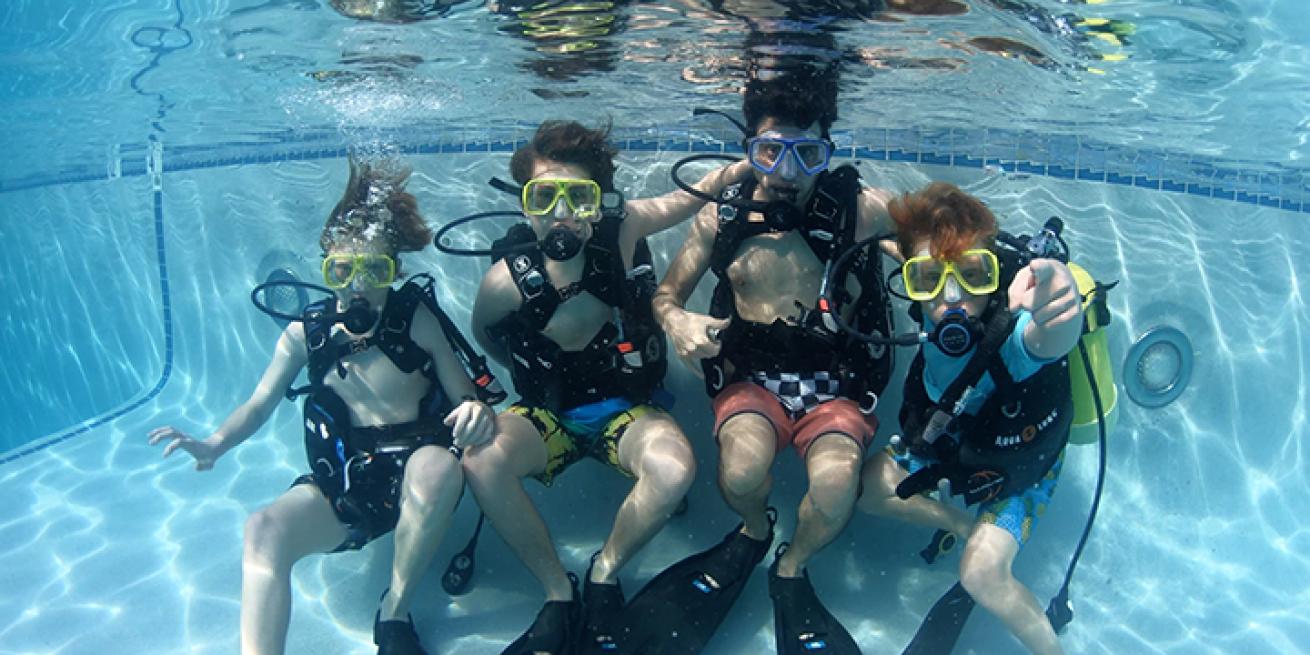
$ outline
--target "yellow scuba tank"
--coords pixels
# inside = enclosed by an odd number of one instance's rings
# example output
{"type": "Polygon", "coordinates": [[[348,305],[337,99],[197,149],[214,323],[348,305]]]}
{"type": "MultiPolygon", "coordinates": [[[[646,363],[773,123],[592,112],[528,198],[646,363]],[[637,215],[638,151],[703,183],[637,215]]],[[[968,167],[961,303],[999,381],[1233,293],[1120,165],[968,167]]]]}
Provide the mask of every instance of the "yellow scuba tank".
{"type": "MultiPolygon", "coordinates": [[[[1102,328],[1109,323],[1110,317],[1104,296],[1104,289],[1098,289],[1095,281],[1087,271],[1073,262],[1069,262],[1068,266],[1074,277],[1083,305],[1085,320],[1084,332],[1080,338],[1080,344],[1086,350],[1091,366],[1091,376],[1095,381],[1100,396],[1107,435],[1114,429],[1118,418],[1117,389],[1108,349],[1106,334],[1102,328]]],[[[1074,349],[1068,356],[1074,412],[1069,442],[1075,444],[1095,443],[1098,439],[1098,418],[1087,371],[1081,355],[1074,349]]]]}

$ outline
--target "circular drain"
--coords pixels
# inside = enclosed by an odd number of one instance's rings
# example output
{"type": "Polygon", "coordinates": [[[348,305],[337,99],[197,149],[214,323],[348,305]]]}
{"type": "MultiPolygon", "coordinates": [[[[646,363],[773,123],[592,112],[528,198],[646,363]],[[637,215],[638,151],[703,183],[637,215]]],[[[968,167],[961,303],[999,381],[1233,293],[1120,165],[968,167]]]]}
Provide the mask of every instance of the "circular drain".
{"type": "MultiPolygon", "coordinates": [[[[295,315],[301,314],[309,301],[308,294],[304,288],[288,285],[279,285],[265,289],[263,298],[265,305],[284,314],[295,315]]],[[[298,277],[290,270],[286,268],[277,268],[270,272],[265,281],[266,283],[285,282],[299,282],[298,277]]],[[[284,319],[274,318],[275,322],[285,328],[288,322],[284,319]]]]}
{"type": "Polygon", "coordinates": [[[1126,392],[1133,401],[1142,406],[1152,408],[1162,407],[1174,401],[1187,388],[1193,368],[1192,344],[1185,334],[1176,328],[1161,326],[1149,330],[1138,339],[1129,352],[1123,366],[1122,378],[1126,392]]]}

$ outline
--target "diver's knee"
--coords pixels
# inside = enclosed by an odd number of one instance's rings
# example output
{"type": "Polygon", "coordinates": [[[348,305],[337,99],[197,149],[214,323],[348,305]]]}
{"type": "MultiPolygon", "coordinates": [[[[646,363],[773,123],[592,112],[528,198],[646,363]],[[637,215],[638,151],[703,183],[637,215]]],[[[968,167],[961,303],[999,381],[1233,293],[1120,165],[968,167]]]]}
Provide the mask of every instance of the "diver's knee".
{"type": "Polygon", "coordinates": [[[865,460],[860,473],[860,488],[857,506],[861,511],[871,514],[883,514],[889,502],[896,502],[895,489],[899,481],[897,477],[904,474],[897,464],[885,453],[880,452],[873,457],[865,460]]]}
{"type": "Polygon", "coordinates": [[[417,509],[427,509],[436,508],[444,505],[452,507],[464,482],[464,472],[460,462],[448,451],[434,446],[419,448],[410,457],[405,467],[404,482],[407,493],[407,501],[418,505],[417,509]]]}
{"type": "Polygon", "coordinates": [[[276,513],[265,508],[254,512],[245,521],[243,543],[243,566],[257,565],[276,570],[288,570],[300,557],[290,552],[289,546],[290,534],[285,523],[276,513]]]}
{"type": "Polygon", "coordinates": [[[686,439],[676,429],[670,430],[661,430],[660,434],[649,440],[646,445],[636,468],[640,479],[651,487],[681,498],[690,488],[696,472],[695,458],[686,439]]]}
{"type": "Polygon", "coordinates": [[[507,451],[501,443],[493,442],[480,447],[466,450],[460,462],[464,474],[471,480],[479,481],[488,480],[509,475],[508,465],[510,460],[507,451]]]}
{"type": "Polygon", "coordinates": [[[992,558],[977,555],[970,557],[967,549],[960,562],[960,580],[962,585],[969,594],[977,600],[987,598],[1006,586],[1012,576],[1008,568],[1003,563],[992,558]]]}
{"type": "Polygon", "coordinates": [[[720,476],[723,487],[728,492],[734,495],[741,496],[747,495],[758,489],[763,484],[768,473],[767,467],[753,461],[743,461],[743,458],[739,458],[735,461],[722,460],[720,464],[720,476]]]}

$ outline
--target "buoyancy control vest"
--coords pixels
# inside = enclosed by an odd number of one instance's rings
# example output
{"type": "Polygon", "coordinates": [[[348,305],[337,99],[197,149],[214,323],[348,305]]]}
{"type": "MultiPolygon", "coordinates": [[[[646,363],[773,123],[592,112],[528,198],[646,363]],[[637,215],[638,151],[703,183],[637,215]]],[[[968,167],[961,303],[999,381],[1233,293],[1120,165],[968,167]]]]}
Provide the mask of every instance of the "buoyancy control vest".
{"type": "MultiPolygon", "coordinates": [[[[927,395],[923,380],[924,359],[921,347],[905,380],[900,420],[912,451],[940,462],[908,477],[896,491],[902,498],[936,486],[938,479],[949,479],[953,495],[963,495],[967,505],[1015,495],[1039,482],[1052,467],[1067,443],[1074,414],[1067,355],[1048,363],[1024,380],[1014,381],[1001,356],[1001,345],[1010,337],[1016,320],[1009,310],[1007,290],[1020,265],[1010,251],[999,248],[995,250],[1001,263],[1001,280],[981,318],[984,334],[964,367],[935,403],[927,395]],[[976,414],[964,414],[962,408],[984,373],[990,373],[995,388],[976,414]],[[949,434],[931,434],[940,429],[949,434]]],[[[910,318],[922,324],[923,318],[919,303],[910,304],[910,318]]]]}
{"type": "Polygon", "coordinates": [[[339,512],[352,513],[342,506],[351,502],[345,495],[351,490],[352,474],[357,481],[366,467],[388,464],[403,467],[404,457],[421,445],[433,444],[454,449],[450,428],[441,421],[455,404],[443,391],[430,354],[415,342],[409,332],[420,304],[427,307],[435,315],[456,357],[473,380],[478,398],[493,405],[503,400],[506,395],[487,367],[484,358],[476,352],[435,300],[432,277],[422,273],[407,280],[401,288],[391,290],[373,334],[355,340],[332,334],[333,323],[324,317],[331,314],[337,299],[332,297],[307,305],[302,315],[308,355],[307,385],[286,390],[289,400],[304,394],[303,420],[306,455],[320,488],[339,512]],[[353,426],[345,401],[326,382],[327,375],[347,376],[342,358],[377,346],[402,373],[418,371],[431,383],[428,391],[419,402],[418,418],[406,423],[363,427],[353,426]]]}
{"type": "MultiPolygon", "coordinates": [[[[722,346],[719,356],[703,360],[707,392],[713,397],[726,386],[756,371],[775,372],[827,371],[839,375],[841,395],[857,402],[862,410],[871,414],[893,371],[892,351],[886,345],[866,343],[851,337],[833,323],[826,301],[817,293],[814,307],[800,307],[800,315],[795,323],[779,319],[768,325],[747,321],[738,317],[728,269],[745,239],[770,232],[798,231],[818,260],[830,269],[841,254],[855,243],[858,218],[859,173],[852,165],[844,165],[820,175],[808,205],[789,224],[749,220],[748,212],[732,203],[737,198],[750,199],[756,188],[754,178],[726,187],[719,197],[718,224],[708,268],[719,278],[711,299],[710,316],[732,319],[720,336],[722,346]],[[732,364],[731,374],[724,364],[732,364]]],[[[892,312],[884,291],[881,258],[876,253],[860,252],[847,269],[861,281],[861,296],[853,299],[845,289],[835,289],[834,297],[840,307],[853,302],[853,326],[862,331],[891,335],[893,326],[892,312]]]]}
{"type": "Polygon", "coordinates": [[[519,308],[486,329],[489,337],[503,345],[510,355],[513,385],[525,404],[560,411],[620,395],[636,403],[649,402],[656,389],[661,388],[667,365],[665,336],[653,317],[651,302],[656,285],[650,250],[644,239],[637,243],[632,270],[625,267],[618,238],[624,214],[620,211],[605,213],[581,252],[585,259],[583,276],[576,282],[559,289],[550,280],[540,248],[523,246],[537,240],[529,225],[519,222],[491,247],[493,262],[503,258],[522,299],[519,308]],[[542,333],[561,303],[585,291],[613,309],[618,318],[605,323],[582,351],[566,351],[542,333]]]}

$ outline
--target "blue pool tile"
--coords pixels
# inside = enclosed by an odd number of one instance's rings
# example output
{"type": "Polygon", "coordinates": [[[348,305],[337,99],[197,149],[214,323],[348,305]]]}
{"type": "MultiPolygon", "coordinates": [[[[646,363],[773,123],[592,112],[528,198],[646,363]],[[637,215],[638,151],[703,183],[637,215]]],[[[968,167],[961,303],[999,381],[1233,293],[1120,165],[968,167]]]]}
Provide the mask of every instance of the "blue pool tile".
{"type": "Polygon", "coordinates": [[[440,147],[440,153],[458,153],[463,152],[464,144],[460,143],[443,143],[440,147]]]}
{"type": "Polygon", "coordinates": [[[1258,198],[1256,195],[1243,191],[1235,192],[1235,201],[1254,205],[1258,203],[1258,198]]]}
{"type": "Polygon", "coordinates": [[[1047,174],[1052,177],[1070,180],[1075,179],[1075,169],[1065,167],[1058,165],[1052,164],[1047,166],[1047,174]]]}
{"type": "Polygon", "coordinates": [[[966,155],[957,155],[952,159],[955,166],[974,168],[983,168],[983,161],[981,158],[973,157],[966,155]]]}
{"type": "Polygon", "coordinates": [[[1235,192],[1229,189],[1219,188],[1217,187],[1213,189],[1212,197],[1218,199],[1231,200],[1235,200],[1235,192]]]}
{"type": "Polygon", "coordinates": [[[1079,168],[1076,173],[1076,179],[1081,180],[1103,182],[1105,181],[1106,174],[1104,170],[1097,170],[1086,168],[1079,168]]]}
{"type": "Polygon", "coordinates": [[[1018,161],[1016,167],[1019,172],[1041,175],[1046,175],[1047,167],[1043,164],[1039,162],[1025,161],[1018,161]]]}
{"type": "Polygon", "coordinates": [[[1258,204],[1268,207],[1277,208],[1281,207],[1281,199],[1277,197],[1262,195],[1258,197],[1258,204]]]}
{"type": "Polygon", "coordinates": [[[939,154],[934,152],[926,152],[921,155],[920,161],[925,164],[946,165],[950,165],[951,161],[951,157],[948,155],[939,154]]]}
{"type": "Polygon", "coordinates": [[[1190,183],[1186,185],[1186,191],[1188,194],[1206,197],[1211,197],[1213,194],[1213,188],[1207,184],[1190,183]]]}
{"type": "Polygon", "coordinates": [[[1165,191],[1176,192],[1185,192],[1186,188],[1185,184],[1169,179],[1162,179],[1160,182],[1160,189],[1165,191]]]}
{"type": "Polygon", "coordinates": [[[690,150],[690,146],[688,141],[684,139],[668,138],[661,140],[659,150],[667,152],[686,152],[690,150]]]}
{"type": "Polygon", "coordinates": [[[489,144],[485,142],[473,142],[466,144],[465,152],[490,152],[489,144]]]}
{"type": "Polygon", "coordinates": [[[1132,186],[1133,182],[1133,177],[1128,175],[1124,175],[1114,172],[1107,172],[1105,180],[1107,183],[1132,186]]]}
{"type": "Polygon", "coordinates": [[[887,158],[891,161],[916,162],[918,159],[917,153],[913,152],[908,152],[898,149],[889,149],[887,152],[887,158]]]}
{"type": "Polygon", "coordinates": [[[1284,210],[1296,212],[1302,210],[1302,203],[1292,201],[1287,199],[1282,199],[1280,208],[1284,210]]]}
{"type": "Polygon", "coordinates": [[[1146,176],[1139,175],[1133,177],[1133,186],[1157,190],[1160,189],[1160,180],[1151,178],[1146,176]]]}
{"type": "Polygon", "coordinates": [[[878,149],[877,150],[866,147],[855,147],[855,157],[862,159],[875,160],[884,161],[888,159],[888,154],[886,150],[878,149]]]}
{"type": "Polygon", "coordinates": [[[659,142],[653,139],[639,138],[633,138],[626,141],[626,149],[636,151],[656,151],[659,146],[659,142]]]}
{"type": "Polygon", "coordinates": [[[849,146],[844,147],[838,147],[834,149],[833,154],[834,157],[848,159],[855,157],[854,148],[849,146]]]}
{"type": "Polygon", "coordinates": [[[691,144],[691,150],[694,152],[722,152],[723,146],[722,142],[692,141],[691,144]]]}
{"type": "Polygon", "coordinates": [[[515,144],[511,141],[493,141],[488,144],[490,152],[512,152],[516,149],[515,144]]]}

